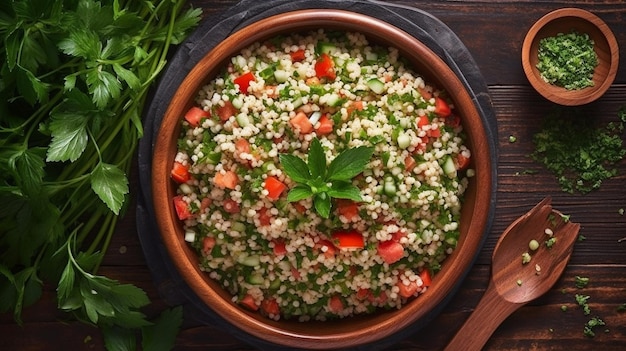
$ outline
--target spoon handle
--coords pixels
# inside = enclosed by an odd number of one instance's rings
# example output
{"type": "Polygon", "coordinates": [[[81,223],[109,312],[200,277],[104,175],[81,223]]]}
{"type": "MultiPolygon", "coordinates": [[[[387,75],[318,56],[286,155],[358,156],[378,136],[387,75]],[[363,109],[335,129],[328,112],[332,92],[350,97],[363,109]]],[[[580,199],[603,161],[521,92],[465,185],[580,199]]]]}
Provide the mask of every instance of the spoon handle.
{"type": "Polygon", "coordinates": [[[488,288],[475,309],[456,334],[449,344],[446,346],[445,351],[456,351],[460,350],[469,351],[480,351],[492,334],[505,319],[524,304],[510,302],[501,297],[498,293],[493,282],[490,281],[488,288]]]}

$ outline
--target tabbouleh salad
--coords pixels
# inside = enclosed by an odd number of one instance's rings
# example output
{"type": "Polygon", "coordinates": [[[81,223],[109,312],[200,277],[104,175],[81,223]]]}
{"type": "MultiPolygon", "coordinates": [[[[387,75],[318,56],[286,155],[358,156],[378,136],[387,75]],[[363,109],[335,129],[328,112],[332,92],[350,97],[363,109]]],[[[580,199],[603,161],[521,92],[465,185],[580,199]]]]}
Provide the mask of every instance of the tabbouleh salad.
{"type": "Polygon", "coordinates": [[[469,167],[471,151],[465,146],[461,121],[444,92],[428,85],[405,65],[397,49],[370,45],[363,34],[319,30],[279,37],[251,45],[232,58],[221,74],[200,90],[195,105],[185,114],[171,177],[178,183],[177,194],[173,200],[179,219],[184,223],[185,239],[197,250],[203,270],[231,293],[233,302],[273,319],[322,320],[372,312],[379,308],[395,310],[426,291],[444,259],[455,249],[459,235],[459,222],[463,194],[474,171],[469,167]],[[370,150],[362,170],[337,184],[350,189],[358,188],[357,195],[330,191],[311,196],[296,196],[304,186],[287,175],[280,155],[293,155],[309,166],[301,170],[313,178],[342,153],[360,147],[370,150]],[[321,147],[323,157],[317,168],[311,166],[314,160],[309,160],[312,146],[321,147]],[[316,201],[327,207],[328,215],[322,215],[316,201]]]}

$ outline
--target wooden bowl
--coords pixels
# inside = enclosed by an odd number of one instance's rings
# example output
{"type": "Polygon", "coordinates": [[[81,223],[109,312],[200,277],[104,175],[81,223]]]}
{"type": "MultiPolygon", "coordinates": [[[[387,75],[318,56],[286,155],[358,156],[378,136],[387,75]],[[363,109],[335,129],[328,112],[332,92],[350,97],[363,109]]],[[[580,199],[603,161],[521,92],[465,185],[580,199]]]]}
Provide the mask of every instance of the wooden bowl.
{"type": "Polygon", "coordinates": [[[538,20],[529,30],[523,43],[522,52],[522,65],[527,78],[536,91],[549,100],[560,105],[573,106],[586,104],[596,100],[602,96],[614,81],[618,69],[619,57],[618,45],[614,35],[606,23],[590,12],[576,8],[562,8],[549,13],[538,20]],[[537,67],[539,43],[541,39],[554,36],[560,33],[569,33],[573,30],[582,33],[587,33],[594,42],[594,49],[598,58],[598,65],[595,69],[592,80],[594,85],[583,89],[571,90],[548,83],[543,80],[537,67]]]}
{"type": "Polygon", "coordinates": [[[450,68],[435,54],[422,43],[407,33],[385,22],[363,15],[340,10],[319,9],[295,11],[260,20],[236,32],[205,55],[189,73],[177,90],[165,114],[154,146],[152,176],[153,204],[162,240],[175,266],[185,281],[202,302],[231,324],[255,337],[275,344],[297,348],[334,349],[373,343],[433,317],[432,313],[440,310],[468,272],[481,247],[488,223],[494,180],[492,176],[492,160],[485,126],[467,90],[450,68]],[[412,64],[415,71],[423,75],[427,81],[449,93],[460,116],[468,137],[467,144],[473,153],[472,166],[476,172],[466,192],[460,228],[461,234],[456,251],[445,260],[441,271],[435,275],[429,290],[400,309],[324,322],[300,322],[288,320],[274,321],[243,309],[231,301],[231,296],[206,274],[200,270],[197,254],[184,240],[184,233],[172,203],[176,187],[169,176],[176,152],[182,116],[194,103],[194,99],[199,89],[215,76],[231,56],[253,43],[283,33],[289,33],[317,28],[362,32],[373,43],[383,43],[397,48],[412,64]]]}

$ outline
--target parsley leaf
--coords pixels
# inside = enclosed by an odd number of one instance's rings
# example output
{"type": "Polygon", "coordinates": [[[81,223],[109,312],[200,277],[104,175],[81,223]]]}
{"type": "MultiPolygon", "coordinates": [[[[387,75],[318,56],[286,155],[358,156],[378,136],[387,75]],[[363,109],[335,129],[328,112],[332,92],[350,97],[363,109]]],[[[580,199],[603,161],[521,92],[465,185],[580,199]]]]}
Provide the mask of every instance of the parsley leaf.
{"type": "Polygon", "coordinates": [[[354,201],[362,201],[360,190],[349,181],[363,171],[373,153],[373,147],[362,146],[342,151],[327,165],[325,152],[319,140],[315,137],[311,142],[308,154],[308,163],[296,156],[285,154],[279,155],[279,160],[287,176],[298,183],[288,194],[288,201],[293,202],[312,197],[314,206],[318,214],[324,218],[328,218],[332,207],[332,198],[350,199],[354,201]]]}

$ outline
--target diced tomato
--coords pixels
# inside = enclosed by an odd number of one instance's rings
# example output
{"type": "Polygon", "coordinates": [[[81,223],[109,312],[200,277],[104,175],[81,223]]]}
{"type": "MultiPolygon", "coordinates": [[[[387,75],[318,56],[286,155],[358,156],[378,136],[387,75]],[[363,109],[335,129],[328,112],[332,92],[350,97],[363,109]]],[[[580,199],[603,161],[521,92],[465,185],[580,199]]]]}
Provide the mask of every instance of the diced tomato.
{"type": "Polygon", "coordinates": [[[421,96],[426,100],[430,100],[432,97],[432,93],[429,91],[423,88],[418,88],[418,90],[421,96]]]}
{"type": "Polygon", "coordinates": [[[189,166],[187,165],[183,165],[182,163],[178,162],[174,162],[173,169],[172,167],[171,173],[171,177],[175,182],[180,183],[185,183],[191,179],[191,176],[189,172],[189,166]]]}
{"type": "Polygon", "coordinates": [[[263,207],[257,211],[259,221],[262,226],[265,226],[270,225],[271,221],[271,215],[266,207],[263,207]]]}
{"type": "Polygon", "coordinates": [[[294,128],[295,129],[299,130],[301,134],[308,134],[312,132],[313,130],[313,126],[304,112],[298,112],[292,119],[291,117],[290,123],[294,128]]]}
{"type": "Polygon", "coordinates": [[[379,242],[377,249],[378,255],[388,264],[392,264],[396,262],[401,259],[404,255],[404,250],[403,246],[399,243],[392,240],[387,240],[389,241],[379,242]]]}
{"type": "Polygon", "coordinates": [[[247,72],[237,77],[232,81],[239,86],[239,91],[243,94],[247,94],[249,86],[250,86],[250,82],[255,81],[255,77],[253,73],[251,72],[247,72]]]}
{"type": "Polygon", "coordinates": [[[257,311],[259,307],[256,303],[254,299],[251,294],[246,294],[239,302],[242,306],[249,310],[253,311],[257,311]]]}
{"type": "Polygon", "coordinates": [[[463,154],[459,153],[456,158],[455,161],[456,169],[458,170],[462,170],[466,169],[469,165],[470,161],[470,158],[464,156],[463,154]]]}
{"type": "Polygon", "coordinates": [[[417,127],[420,128],[424,127],[426,125],[430,124],[429,118],[425,115],[419,115],[417,119],[417,127]]]}
{"type": "Polygon", "coordinates": [[[419,275],[422,280],[423,284],[423,286],[428,287],[430,286],[432,281],[430,273],[428,269],[423,269],[419,274],[419,275]]]}
{"type": "Polygon", "coordinates": [[[404,284],[400,279],[396,285],[398,286],[399,290],[399,295],[403,297],[408,298],[412,296],[418,291],[420,290],[420,288],[415,281],[410,281],[408,285],[404,284]]]}
{"type": "Polygon", "coordinates": [[[314,76],[315,77],[310,77],[305,80],[306,85],[311,86],[320,85],[321,83],[319,78],[314,76]]]}
{"type": "Polygon", "coordinates": [[[208,237],[208,236],[203,239],[203,244],[202,253],[205,255],[210,254],[208,253],[212,250],[216,243],[216,239],[213,237],[208,237]]]}
{"type": "Polygon", "coordinates": [[[304,49],[300,49],[298,50],[290,53],[291,59],[294,62],[300,62],[304,60],[305,58],[305,51],[304,49]]]}
{"type": "Polygon", "coordinates": [[[436,97],[435,100],[435,110],[434,112],[439,116],[444,118],[450,115],[451,114],[451,110],[448,104],[444,99],[440,97],[436,97]]]}
{"type": "Polygon", "coordinates": [[[318,59],[315,64],[315,69],[316,75],[320,80],[325,78],[329,80],[334,80],[336,77],[334,66],[334,62],[330,56],[326,53],[322,53],[318,59]]]}
{"type": "Polygon", "coordinates": [[[280,314],[280,308],[275,298],[265,298],[265,299],[261,301],[261,305],[260,307],[262,312],[266,315],[275,315],[275,316],[280,314]]]}
{"type": "Polygon", "coordinates": [[[376,297],[373,292],[368,298],[369,301],[373,303],[377,303],[379,305],[384,305],[386,302],[388,298],[387,293],[384,291],[380,291],[380,293],[376,297]]]}
{"type": "Polygon", "coordinates": [[[450,114],[445,120],[445,124],[450,127],[455,128],[460,126],[461,125],[461,121],[460,117],[454,114],[450,114]]]}
{"type": "Polygon", "coordinates": [[[273,251],[274,255],[278,256],[282,256],[286,254],[287,253],[286,246],[285,242],[282,240],[274,239],[276,240],[272,240],[273,246],[273,251]]]}
{"type": "Polygon", "coordinates": [[[340,295],[334,295],[329,298],[328,305],[330,312],[333,313],[337,314],[344,310],[343,300],[342,302],[340,295]]]}
{"type": "Polygon", "coordinates": [[[268,192],[267,197],[271,200],[275,201],[275,200],[279,199],[283,191],[287,189],[287,187],[284,183],[273,176],[268,176],[264,183],[264,187],[268,192]]]}
{"type": "Polygon", "coordinates": [[[212,203],[212,199],[208,197],[206,197],[201,200],[200,211],[201,213],[205,211],[206,209],[210,207],[212,203]]]}
{"type": "Polygon", "coordinates": [[[417,163],[415,159],[410,155],[405,157],[404,162],[405,170],[408,172],[412,172],[412,170],[416,167],[417,163]]]}
{"type": "Polygon", "coordinates": [[[363,235],[359,232],[355,230],[340,230],[332,233],[332,237],[336,247],[343,249],[356,249],[364,247],[364,242],[363,235]]]}
{"type": "Polygon", "coordinates": [[[438,128],[432,128],[428,130],[427,133],[428,136],[434,138],[439,138],[441,135],[441,130],[438,128]]]}
{"type": "Polygon", "coordinates": [[[357,291],[356,295],[356,298],[361,301],[365,300],[370,298],[371,294],[372,294],[370,289],[366,288],[361,288],[357,291]]]}
{"type": "Polygon", "coordinates": [[[402,238],[406,237],[407,235],[406,231],[402,230],[395,231],[397,232],[392,233],[392,240],[396,242],[400,242],[402,238]]]}
{"type": "Polygon", "coordinates": [[[180,220],[185,220],[189,218],[193,215],[188,204],[184,199],[182,195],[178,195],[173,198],[173,202],[177,215],[180,220]]]}
{"type": "Polygon", "coordinates": [[[359,216],[359,204],[351,200],[345,199],[337,199],[336,201],[337,211],[340,215],[344,216],[348,221],[351,221],[359,216]]]}
{"type": "Polygon", "coordinates": [[[291,273],[295,280],[299,280],[301,279],[301,275],[299,271],[296,267],[291,267],[291,273]]]}
{"type": "Polygon", "coordinates": [[[223,201],[223,207],[226,212],[231,213],[239,213],[240,211],[240,207],[238,203],[234,200],[229,198],[223,201]]]}
{"type": "Polygon", "coordinates": [[[319,125],[316,130],[317,135],[325,135],[329,134],[333,131],[333,127],[334,125],[333,120],[329,118],[327,114],[324,114],[319,120],[319,125]]]}
{"type": "Polygon", "coordinates": [[[324,254],[325,257],[330,258],[334,257],[336,252],[336,249],[333,243],[328,240],[320,240],[315,246],[320,252],[324,254]],[[326,251],[323,251],[322,247],[326,247],[326,251]]]}
{"type": "Polygon", "coordinates": [[[267,97],[275,99],[275,98],[279,97],[279,90],[278,86],[274,85],[266,85],[265,88],[265,93],[267,96],[267,97]]]}
{"type": "Polygon", "coordinates": [[[306,208],[303,204],[299,202],[294,202],[296,203],[292,203],[292,206],[299,212],[297,213],[304,214],[306,212],[306,208]]]}
{"type": "Polygon", "coordinates": [[[216,112],[218,116],[222,122],[228,121],[231,117],[236,115],[237,114],[237,110],[234,106],[231,101],[225,101],[223,106],[221,106],[221,105],[216,108],[216,112]]]}
{"type": "Polygon", "coordinates": [[[235,143],[235,150],[241,153],[250,153],[251,149],[250,147],[250,143],[246,139],[240,138],[235,143]]]}
{"type": "Polygon", "coordinates": [[[186,113],[184,117],[184,118],[192,127],[196,127],[199,126],[203,118],[210,118],[211,116],[210,112],[206,111],[205,111],[201,108],[196,106],[192,106],[186,113]]]}
{"type": "Polygon", "coordinates": [[[235,189],[239,181],[237,174],[233,171],[227,171],[223,172],[217,172],[214,177],[214,184],[220,187],[231,189],[235,189]]]}

